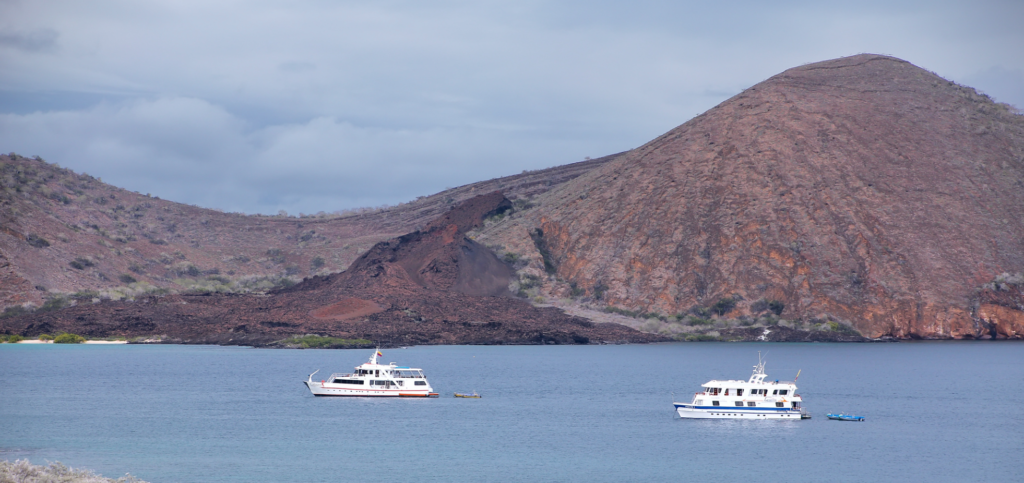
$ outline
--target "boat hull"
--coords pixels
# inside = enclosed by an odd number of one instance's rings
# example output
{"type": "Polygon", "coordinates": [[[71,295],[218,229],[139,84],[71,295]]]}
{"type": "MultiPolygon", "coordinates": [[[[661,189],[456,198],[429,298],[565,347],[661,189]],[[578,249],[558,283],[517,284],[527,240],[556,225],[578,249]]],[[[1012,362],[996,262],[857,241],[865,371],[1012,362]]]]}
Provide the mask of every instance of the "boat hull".
{"type": "Polygon", "coordinates": [[[768,419],[801,420],[801,409],[778,408],[780,409],[751,407],[747,408],[739,407],[704,407],[675,403],[676,411],[680,418],[687,419],[744,419],[753,420],[768,419]]]}
{"type": "Polygon", "coordinates": [[[349,388],[342,385],[319,382],[302,381],[314,396],[321,397],[438,397],[437,393],[433,393],[430,389],[415,390],[405,389],[381,389],[349,388]]]}
{"type": "Polygon", "coordinates": [[[863,421],[866,419],[862,416],[846,415],[842,415],[826,414],[827,418],[831,420],[848,421],[863,421]]]}

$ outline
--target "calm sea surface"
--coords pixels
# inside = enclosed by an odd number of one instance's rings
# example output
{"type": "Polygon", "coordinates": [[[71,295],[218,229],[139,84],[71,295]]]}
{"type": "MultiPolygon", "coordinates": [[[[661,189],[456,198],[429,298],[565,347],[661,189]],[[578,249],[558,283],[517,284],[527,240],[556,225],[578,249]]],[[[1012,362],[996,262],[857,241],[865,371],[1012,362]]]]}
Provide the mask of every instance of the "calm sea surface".
{"type": "Polygon", "coordinates": [[[441,399],[403,399],[313,398],[300,381],[317,368],[321,375],[350,370],[371,356],[368,350],[278,350],[201,346],[0,345],[0,459],[29,459],[36,464],[57,461],[117,478],[127,472],[153,482],[243,481],[671,481],[698,479],[709,481],[1022,481],[1024,448],[1024,344],[1008,342],[933,342],[874,344],[787,344],[705,343],[607,346],[439,346],[384,350],[384,361],[423,368],[441,399]],[[673,414],[672,393],[686,402],[707,379],[747,379],[760,351],[767,353],[769,379],[791,380],[800,368],[799,390],[814,419],[801,421],[681,420],[673,414]],[[868,417],[864,423],[828,421],[824,413],[844,411],[868,417]],[[453,391],[479,391],[483,399],[454,399],[453,391]]]}

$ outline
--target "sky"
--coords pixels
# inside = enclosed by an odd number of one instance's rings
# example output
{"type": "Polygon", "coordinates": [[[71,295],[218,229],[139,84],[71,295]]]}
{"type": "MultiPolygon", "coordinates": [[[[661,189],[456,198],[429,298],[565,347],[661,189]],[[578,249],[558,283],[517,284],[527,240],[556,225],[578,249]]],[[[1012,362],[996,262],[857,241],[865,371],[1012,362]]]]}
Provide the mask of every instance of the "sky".
{"type": "Polygon", "coordinates": [[[579,161],[635,148],[768,77],[803,64],[861,53],[890,54],[1024,109],[1024,2],[1020,1],[686,1],[517,1],[177,0],[0,0],[0,150],[44,159],[123,188],[179,202],[232,212],[309,214],[397,204],[463,184],[579,161]]]}

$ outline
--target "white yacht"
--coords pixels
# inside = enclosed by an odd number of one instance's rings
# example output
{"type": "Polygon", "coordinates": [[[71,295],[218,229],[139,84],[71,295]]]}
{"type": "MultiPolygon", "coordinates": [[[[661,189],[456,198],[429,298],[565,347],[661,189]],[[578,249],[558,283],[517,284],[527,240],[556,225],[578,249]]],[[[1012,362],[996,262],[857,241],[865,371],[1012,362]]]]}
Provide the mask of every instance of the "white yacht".
{"type": "Polygon", "coordinates": [[[423,374],[422,369],[403,366],[398,366],[393,362],[387,365],[377,363],[377,358],[383,356],[379,349],[374,351],[369,361],[356,367],[353,373],[334,373],[327,379],[316,382],[311,379],[319,370],[312,373],[304,383],[315,396],[385,397],[438,397],[423,374]]]}
{"type": "Polygon", "coordinates": [[[759,356],[759,362],[748,381],[736,380],[712,380],[702,385],[703,390],[696,393],[692,401],[688,403],[673,402],[677,412],[681,418],[707,419],[809,419],[810,415],[801,408],[802,398],[796,393],[797,387],[794,382],[765,381],[764,362],[759,356]]]}

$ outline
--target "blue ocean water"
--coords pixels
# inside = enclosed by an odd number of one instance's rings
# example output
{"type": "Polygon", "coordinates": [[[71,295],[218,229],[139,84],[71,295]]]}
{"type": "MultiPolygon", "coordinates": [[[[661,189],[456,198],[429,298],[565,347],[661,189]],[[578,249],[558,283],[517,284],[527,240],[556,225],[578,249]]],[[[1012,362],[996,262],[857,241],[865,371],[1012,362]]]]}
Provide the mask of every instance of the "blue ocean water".
{"type": "Polygon", "coordinates": [[[153,482],[257,481],[673,481],[704,478],[710,481],[1021,481],[1020,463],[1024,449],[1024,344],[1009,342],[925,342],[874,344],[695,343],[604,346],[434,346],[384,350],[384,361],[423,368],[441,399],[313,398],[300,381],[317,368],[323,374],[350,370],[370,357],[369,350],[281,350],[203,346],[0,345],[0,459],[29,459],[37,465],[56,460],[115,478],[127,472],[153,482]],[[747,379],[760,351],[766,353],[769,379],[791,380],[800,369],[799,390],[815,419],[801,421],[680,420],[673,414],[673,393],[686,402],[707,379],[747,379]],[[868,417],[864,423],[828,421],[823,414],[843,411],[868,417]],[[479,391],[482,399],[454,399],[453,391],[479,391]]]}

